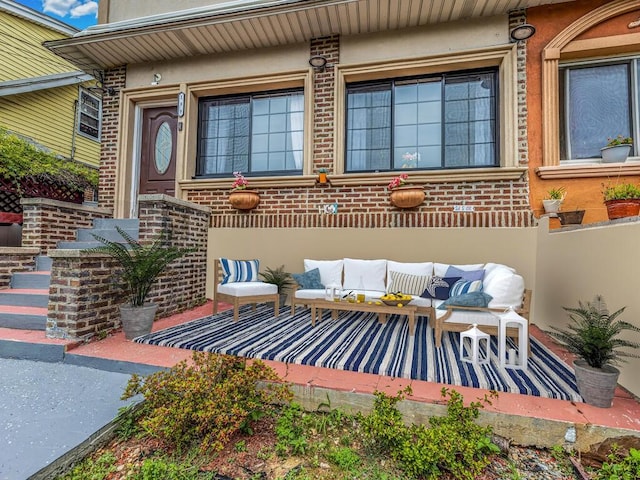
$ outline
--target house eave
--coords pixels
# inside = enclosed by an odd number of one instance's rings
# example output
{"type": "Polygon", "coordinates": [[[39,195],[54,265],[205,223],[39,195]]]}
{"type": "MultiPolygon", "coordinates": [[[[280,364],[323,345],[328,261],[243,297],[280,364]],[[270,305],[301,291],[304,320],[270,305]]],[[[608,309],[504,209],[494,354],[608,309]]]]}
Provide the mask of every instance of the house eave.
{"type": "Polygon", "coordinates": [[[26,78],[10,81],[0,82],[0,97],[4,97],[14,95],[55,88],[82,83],[88,81],[95,79],[82,71],[75,71],[38,77],[26,78]]]}
{"type": "Polygon", "coordinates": [[[109,69],[122,65],[165,61],[192,56],[218,54],[248,49],[272,47],[308,41],[313,38],[336,34],[349,35],[401,29],[478,17],[504,15],[511,11],[550,3],[564,3],[569,0],[479,0],[472,2],[442,2],[438,0],[262,0],[236,1],[94,26],[76,34],[73,38],[45,42],[45,47],[86,71],[109,69]]]}

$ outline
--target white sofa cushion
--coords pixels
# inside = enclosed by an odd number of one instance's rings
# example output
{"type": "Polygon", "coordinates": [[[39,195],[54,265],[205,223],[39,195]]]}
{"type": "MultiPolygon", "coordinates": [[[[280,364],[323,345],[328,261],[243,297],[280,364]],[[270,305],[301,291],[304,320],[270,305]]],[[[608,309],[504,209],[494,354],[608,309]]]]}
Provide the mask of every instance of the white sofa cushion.
{"type": "Polygon", "coordinates": [[[313,299],[325,299],[325,290],[315,289],[297,289],[294,294],[296,299],[304,299],[308,300],[313,299]]]}
{"type": "Polygon", "coordinates": [[[434,275],[441,277],[445,277],[449,266],[455,267],[461,270],[470,271],[483,269],[485,264],[471,264],[457,265],[453,265],[438,263],[434,263],[434,275]]]}
{"type": "Polygon", "coordinates": [[[218,293],[230,295],[239,297],[248,296],[278,294],[278,289],[277,285],[267,283],[258,281],[259,282],[235,282],[223,284],[219,284],[217,288],[218,293]]]}
{"type": "Polygon", "coordinates": [[[504,268],[496,268],[487,273],[483,282],[483,291],[493,297],[489,304],[489,308],[506,308],[510,307],[517,308],[521,306],[524,294],[525,287],[523,277],[513,272],[511,268],[506,267],[504,268]]]}
{"type": "Polygon", "coordinates": [[[318,268],[321,281],[324,286],[342,286],[343,260],[318,260],[304,259],[304,268],[305,272],[318,268]]]}
{"type": "MultiPolygon", "coordinates": [[[[450,317],[445,320],[445,323],[468,323],[470,328],[475,322],[480,326],[490,326],[497,327],[499,324],[499,319],[493,312],[471,311],[454,310],[454,309],[450,317]]],[[[440,318],[446,314],[448,310],[441,310],[437,308],[444,300],[433,300],[433,302],[436,318],[440,318]]]]}
{"type": "Polygon", "coordinates": [[[421,276],[429,276],[433,275],[433,262],[409,263],[387,260],[387,291],[389,291],[391,280],[389,272],[393,271],[406,274],[421,276]]]}
{"type": "Polygon", "coordinates": [[[364,290],[385,291],[385,281],[387,265],[387,261],[383,259],[373,260],[367,260],[344,258],[344,281],[343,288],[346,289],[358,290],[364,287],[364,290]]]}

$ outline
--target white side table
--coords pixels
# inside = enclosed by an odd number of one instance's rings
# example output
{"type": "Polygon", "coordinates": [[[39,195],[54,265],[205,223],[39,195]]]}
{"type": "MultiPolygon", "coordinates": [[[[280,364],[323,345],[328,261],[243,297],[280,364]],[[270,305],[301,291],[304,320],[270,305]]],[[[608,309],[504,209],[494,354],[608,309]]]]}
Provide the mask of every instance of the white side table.
{"type": "Polygon", "coordinates": [[[460,360],[464,362],[476,364],[488,364],[490,357],[490,337],[487,333],[483,332],[477,328],[477,324],[473,324],[473,326],[467,330],[460,333],[460,344],[459,348],[460,352],[460,360]],[[465,342],[465,338],[470,341],[465,342]]]}
{"type": "Polygon", "coordinates": [[[527,319],[519,315],[511,308],[505,313],[501,314],[497,314],[499,321],[498,349],[499,353],[499,363],[501,367],[527,370],[528,357],[528,323],[527,319]],[[518,342],[517,349],[506,349],[507,328],[518,328],[518,342]]]}

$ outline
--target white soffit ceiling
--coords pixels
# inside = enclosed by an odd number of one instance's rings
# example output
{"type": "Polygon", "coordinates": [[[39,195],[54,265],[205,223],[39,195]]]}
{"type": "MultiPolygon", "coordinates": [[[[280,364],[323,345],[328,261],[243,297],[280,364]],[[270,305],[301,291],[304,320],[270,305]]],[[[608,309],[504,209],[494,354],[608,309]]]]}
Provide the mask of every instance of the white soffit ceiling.
{"type": "Polygon", "coordinates": [[[45,46],[58,55],[75,64],[86,71],[106,69],[126,64],[153,62],[206,54],[214,54],[246,49],[268,47],[308,41],[313,38],[334,34],[348,35],[400,29],[447,22],[474,17],[501,15],[511,11],[545,4],[564,3],[568,0],[297,0],[271,1],[257,0],[253,1],[239,1],[95,26],[76,34],[73,38],[46,42],[45,46]]]}

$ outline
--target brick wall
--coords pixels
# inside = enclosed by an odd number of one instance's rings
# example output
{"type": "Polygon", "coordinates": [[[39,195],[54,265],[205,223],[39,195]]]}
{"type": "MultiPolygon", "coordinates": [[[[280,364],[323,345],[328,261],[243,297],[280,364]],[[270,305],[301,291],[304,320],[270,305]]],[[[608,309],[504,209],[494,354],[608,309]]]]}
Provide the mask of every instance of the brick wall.
{"type": "Polygon", "coordinates": [[[0,289],[4,289],[9,288],[12,274],[15,272],[22,272],[35,271],[35,256],[39,254],[39,249],[35,248],[5,247],[0,247],[0,289]]]}
{"type": "MultiPolygon", "coordinates": [[[[376,228],[385,227],[409,228],[414,227],[526,227],[536,223],[529,206],[529,183],[524,177],[515,181],[500,180],[490,181],[433,183],[425,185],[426,201],[417,209],[403,210],[391,206],[386,185],[289,187],[285,188],[260,188],[260,205],[254,211],[246,212],[233,209],[227,199],[227,191],[190,190],[187,200],[212,207],[212,227],[236,228],[273,227],[285,228],[336,227],[376,228]],[[319,214],[319,206],[329,203],[338,203],[338,215],[319,214]],[[475,212],[453,212],[453,205],[473,205],[475,212]]],[[[340,36],[334,35],[310,40],[310,55],[321,55],[327,58],[327,66],[324,71],[316,71],[313,78],[314,98],[314,120],[313,171],[323,168],[333,172],[335,88],[335,65],[339,62],[340,36]]],[[[526,51],[523,45],[517,45],[518,94],[518,158],[521,165],[527,165],[526,78],[526,51]]],[[[518,11],[509,18],[512,26],[524,22],[524,12],[518,11]]]]}
{"type": "MultiPolygon", "coordinates": [[[[99,196],[98,200],[100,206],[113,210],[115,203],[115,193],[118,137],[119,117],[119,105],[120,107],[119,94],[113,95],[104,95],[102,106],[103,110],[102,121],[100,162],[99,185],[99,196]]],[[[126,65],[106,71],[105,75],[104,88],[113,87],[117,92],[126,86],[126,65]]]]}
{"type": "MultiPolygon", "coordinates": [[[[527,104],[527,92],[526,57],[527,50],[525,41],[517,42],[516,49],[517,87],[517,108],[518,122],[517,126],[518,138],[518,160],[521,165],[528,165],[528,132],[527,117],[528,113],[527,104]]],[[[515,27],[526,22],[526,10],[511,11],[509,17],[509,32],[515,27]]]]}
{"type": "Polygon", "coordinates": [[[51,250],[55,249],[59,241],[74,241],[77,228],[91,228],[93,218],[106,218],[110,216],[111,212],[105,209],[41,198],[30,199],[26,198],[21,200],[23,207],[22,247],[39,248],[42,255],[47,255],[51,250]]]}
{"type": "Polygon", "coordinates": [[[335,77],[335,65],[339,63],[339,52],[340,40],[338,35],[334,35],[310,40],[310,56],[322,55],[327,59],[327,65],[323,71],[315,71],[313,77],[314,115],[313,130],[314,128],[313,162],[314,172],[324,167],[329,172],[333,171],[334,133],[335,77]]]}
{"type": "MultiPolygon", "coordinates": [[[[103,254],[90,253],[78,250],[52,250],[49,255],[53,258],[47,328],[47,337],[86,338],[120,326],[119,306],[123,303],[124,293],[114,282],[114,272],[118,267],[113,259],[103,254]]],[[[139,198],[140,240],[143,244],[156,239],[160,233],[171,231],[173,235],[165,237],[171,245],[195,248],[195,251],[169,265],[151,290],[148,300],[159,304],[157,319],[205,302],[207,232],[209,221],[209,209],[161,195],[144,195],[139,198]]]]}

